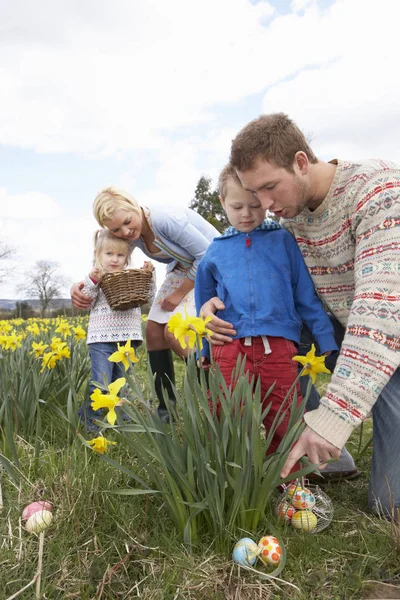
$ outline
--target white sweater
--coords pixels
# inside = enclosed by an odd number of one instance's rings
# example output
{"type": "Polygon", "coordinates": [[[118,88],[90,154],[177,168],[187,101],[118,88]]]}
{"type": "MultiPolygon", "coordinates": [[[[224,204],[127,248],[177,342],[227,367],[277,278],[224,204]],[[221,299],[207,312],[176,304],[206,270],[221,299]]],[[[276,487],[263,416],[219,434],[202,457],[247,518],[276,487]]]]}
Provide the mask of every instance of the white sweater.
{"type": "MultiPolygon", "coordinates": [[[[94,300],[90,312],[87,336],[87,344],[106,342],[124,342],[128,340],[143,340],[142,331],[141,312],[141,308],[135,308],[122,311],[111,309],[101,288],[91,280],[87,275],[84,280],[84,287],[81,292],[94,300]]],[[[156,288],[155,281],[155,275],[153,273],[149,304],[153,303],[156,288]]]]}
{"type": "Polygon", "coordinates": [[[384,160],[370,160],[359,162],[339,161],[333,182],[323,203],[314,211],[304,209],[296,218],[284,220],[282,224],[295,236],[314,283],[317,292],[326,307],[347,329],[334,374],[318,409],[307,413],[304,418],[311,428],[339,449],[344,445],[354,428],[367,416],[382,390],[400,364],[400,167],[384,160]]]}

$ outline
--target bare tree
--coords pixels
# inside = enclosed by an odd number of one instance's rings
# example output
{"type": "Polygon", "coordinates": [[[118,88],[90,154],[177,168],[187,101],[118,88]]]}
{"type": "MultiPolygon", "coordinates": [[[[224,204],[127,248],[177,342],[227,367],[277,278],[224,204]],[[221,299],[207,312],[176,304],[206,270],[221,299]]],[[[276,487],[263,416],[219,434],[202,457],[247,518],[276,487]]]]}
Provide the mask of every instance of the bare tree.
{"type": "Polygon", "coordinates": [[[61,291],[65,283],[65,279],[57,272],[59,268],[59,263],[42,260],[36,262],[34,269],[25,273],[25,282],[18,286],[18,291],[24,293],[25,297],[34,298],[38,298],[40,303],[41,315],[43,318],[53,299],[61,296],[61,291]]]}
{"type": "Polygon", "coordinates": [[[1,262],[0,271],[0,283],[2,283],[11,272],[15,267],[9,263],[15,255],[16,249],[6,244],[2,241],[0,241],[0,264],[1,262]]]}

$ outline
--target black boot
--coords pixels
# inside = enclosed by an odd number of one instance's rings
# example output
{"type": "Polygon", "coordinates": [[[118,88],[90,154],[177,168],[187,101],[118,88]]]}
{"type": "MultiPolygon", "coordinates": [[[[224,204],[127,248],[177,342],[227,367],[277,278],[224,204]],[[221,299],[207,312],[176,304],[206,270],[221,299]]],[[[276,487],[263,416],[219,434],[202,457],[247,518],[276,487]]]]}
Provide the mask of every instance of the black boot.
{"type": "Polygon", "coordinates": [[[159,406],[157,410],[159,418],[163,421],[168,423],[170,418],[169,413],[164,400],[163,389],[165,389],[171,405],[174,406],[176,401],[174,392],[172,387],[175,383],[174,367],[171,350],[167,349],[162,350],[156,350],[148,352],[149,361],[152,373],[156,375],[155,380],[155,389],[157,397],[159,401],[159,406]]]}

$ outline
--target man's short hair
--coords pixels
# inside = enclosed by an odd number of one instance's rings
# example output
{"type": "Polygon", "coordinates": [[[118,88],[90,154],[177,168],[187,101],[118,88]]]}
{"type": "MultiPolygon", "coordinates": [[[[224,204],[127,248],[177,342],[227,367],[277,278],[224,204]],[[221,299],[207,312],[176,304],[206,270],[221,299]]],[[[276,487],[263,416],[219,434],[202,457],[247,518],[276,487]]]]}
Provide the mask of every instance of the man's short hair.
{"type": "Polygon", "coordinates": [[[311,149],[304,135],[294,122],[285,113],[275,113],[266,115],[262,115],[249,123],[240,131],[232,142],[230,160],[231,165],[240,172],[252,169],[257,159],[273,162],[293,173],[293,166],[295,155],[298,151],[304,152],[311,163],[317,163],[318,159],[311,149]]]}

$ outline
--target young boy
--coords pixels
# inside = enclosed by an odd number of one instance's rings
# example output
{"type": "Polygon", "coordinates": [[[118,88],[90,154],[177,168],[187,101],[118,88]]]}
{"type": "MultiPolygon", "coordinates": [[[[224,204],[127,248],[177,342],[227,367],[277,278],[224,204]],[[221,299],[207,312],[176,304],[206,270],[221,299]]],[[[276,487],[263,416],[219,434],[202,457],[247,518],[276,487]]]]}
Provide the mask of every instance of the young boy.
{"type": "MultiPolygon", "coordinates": [[[[298,352],[295,344],[299,344],[302,321],[306,323],[318,344],[321,354],[337,350],[332,324],[316,294],[313,284],[295,239],[275,221],[266,218],[266,212],[254,195],[243,188],[234,170],[229,165],[223,169],[219,179],[220,200],[231,226],[209,246],[197,270],[195,286],[196,307],[198,311],[205,302],[217,295],[226,306],[217,316],[233,324],[236,333],[231,343],[212,347],[213,361],[217,363],[228,385],[232,384],[232,375],[239,354],[246,357],[245,370],[250,377],[260,377],[262,399],[275,381],[274,389],[263,401],[264,408],[271,403],[271,407],[264,422],[267,432],[298,373],[298,363],[292,360],[298,352]]],[[[268,453],[275,452],[287,430],[290,410],[286,410],[284,419],[277,429],[268,453]]],[[[205,344],[202,355],[208,358],[210,349],[209,345],[205,344]]],[[[297,397],[301,400],[300,390],[297,384],[297,397]]]]}

